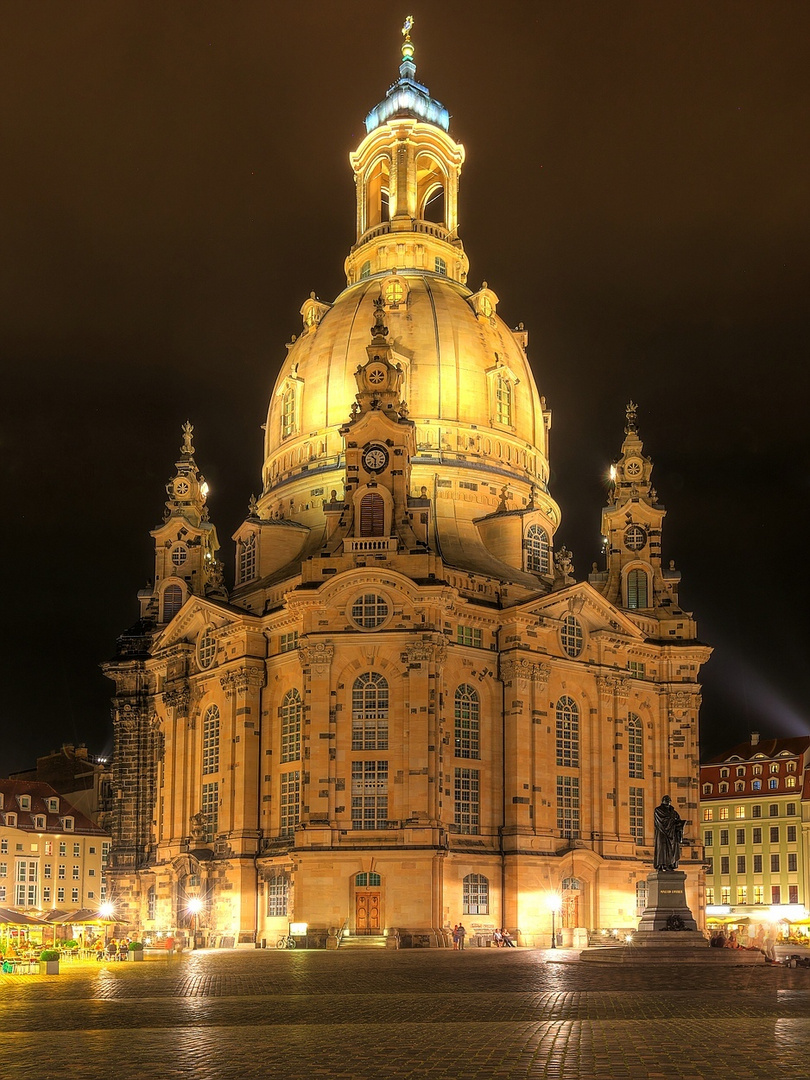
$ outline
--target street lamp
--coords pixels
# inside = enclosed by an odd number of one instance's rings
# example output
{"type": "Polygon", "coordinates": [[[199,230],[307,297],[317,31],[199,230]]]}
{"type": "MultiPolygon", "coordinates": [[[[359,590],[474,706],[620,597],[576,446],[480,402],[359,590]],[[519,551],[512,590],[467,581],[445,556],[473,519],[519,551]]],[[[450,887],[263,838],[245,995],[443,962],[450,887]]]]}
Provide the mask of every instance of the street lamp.
{"type": "Polygon", "coordinates": [[[562,901],[560,896],[556,893],[548,894],[547,901],[547,905],[551,913],[552,925],[552,932],[551,949],[557,949],[556,936],[556,926],[555,922],[556,916],[560,911],[562,906],[562,901]]]}
{"type": "Polygon", "coordinates": [[[192,924],[192,949],[196,948],[196,935],[197,917],[203,906],[202,900],[197,897],[192,897],[188,902],[187,909],[191,916],[192,924]]]}

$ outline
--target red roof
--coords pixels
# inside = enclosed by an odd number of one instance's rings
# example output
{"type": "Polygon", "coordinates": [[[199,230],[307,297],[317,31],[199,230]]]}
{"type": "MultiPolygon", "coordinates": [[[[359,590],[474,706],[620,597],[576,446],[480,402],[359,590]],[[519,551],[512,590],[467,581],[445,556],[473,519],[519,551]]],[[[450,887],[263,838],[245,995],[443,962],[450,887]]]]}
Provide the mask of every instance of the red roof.
{"type": "Polygon", "coordinates": [[[3,808],[0,814],[5,815],[13,811],[17,816],[16,828],[33,833],[50,833],[63,834],[67,832],[86,835],[107,836],[108,834],[85,815],[79,811],[52,787],[44,782],[21,780],[0,779],[0,792],[3,796],[3,808]],[[20,796],[30,796],[31,804],[29,809],[22,809],[20,805],[20,796]],[[47,799],[58,799],[59,811],[55,812],[49,810],[47,799]],[[72,830],[66,830],[64,824],[65,817],[73,817],[74,823],[72,830]],[[35,821],[37,816],[46,818],[45,830],[36,826],[35,821]]]}

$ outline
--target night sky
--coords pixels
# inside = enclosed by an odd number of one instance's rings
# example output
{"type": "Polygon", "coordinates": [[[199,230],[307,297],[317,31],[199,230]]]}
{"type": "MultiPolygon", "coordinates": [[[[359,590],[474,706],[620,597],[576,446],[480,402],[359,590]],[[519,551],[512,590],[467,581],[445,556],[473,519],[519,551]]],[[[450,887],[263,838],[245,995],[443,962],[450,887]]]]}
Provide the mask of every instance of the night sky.
{"type": "Polygon", "coordinates": [[[754,729],[775,736],[810,731],[806,555],[808,480],[810,8],[800,1],[412,2],[401,8],[363,2],[11,2],[0,6],[0,346],[5,387],[0,450],[5,528],[0,773],[25,767],[62,742],[86,742],[94,753],[110,751],[109,684],[97,667],[137,615],[136,594],[153,572],[151,529],[159,524],[186,417],[195,425],[196,460],[211,485],[209,504],[232,581],[231,537],[260,481],[262,422],[286,341],[301,330],[299,307],[311,291],[331,301],[345,284],[341,264],[354,238],[354,186],[347,156],[363,136],[362,119],[397,76],[402,18],[414,13],[417,75],[451,111],[451,132],[468,151],[460,195],[460,221],[474,289],[487,280],[509,325],[525,322],[538,384],[553,410],[551,488],[564,513],[557,541],[573,549],[578,579],[597,557],[606,470],[622,444],[625,401],[633,397],[659,496],[668,509],[663,552],[682,572],[681,599],[716,652],[704,672],[704,752],[721,750],[754,729]]]}

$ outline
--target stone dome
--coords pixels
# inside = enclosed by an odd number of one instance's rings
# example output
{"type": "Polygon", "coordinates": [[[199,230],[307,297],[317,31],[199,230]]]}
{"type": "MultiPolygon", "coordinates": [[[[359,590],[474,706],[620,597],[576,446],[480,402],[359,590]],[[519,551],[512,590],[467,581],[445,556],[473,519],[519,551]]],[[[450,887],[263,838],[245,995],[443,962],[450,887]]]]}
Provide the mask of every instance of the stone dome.
{"type": "Polygon", "coordinates": [[[527,332],[511,330],[495,312],[498,297],[486,287],[474,294],[462,284],[438,274],[405,270],[394,273],[373,275],[345,289],[330,307],[312,298],[303,306],[304,332],[292,344],[277,379],[267,414],[261,514],[269,518],[280,505],[287,517],[312,527],[320,498],[335,490],[342,497],[342,425],[348,421],[357,390],[354,372],[366,359],[376,298],[386,299],[386,317],[393,358],[403,371],[403,399],[416,426],[417,455],[411,459],[413,494],[424,486],[432,496],[436,481],[455,473],[463,483],[491,489],[492,510],[504,499],[509,509],[522,509],[533,502],[544,512],[553,533],[560,514],[547,492],[549,415],[539,395],[526,352],[527,332]]]}

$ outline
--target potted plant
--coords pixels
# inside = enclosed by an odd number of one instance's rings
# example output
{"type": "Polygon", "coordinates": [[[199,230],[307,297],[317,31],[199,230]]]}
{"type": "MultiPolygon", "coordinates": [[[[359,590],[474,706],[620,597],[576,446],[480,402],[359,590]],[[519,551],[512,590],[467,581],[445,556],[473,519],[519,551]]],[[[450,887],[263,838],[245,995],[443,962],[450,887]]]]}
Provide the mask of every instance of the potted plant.
{"type": "Polygon", "coordinates": [[[39,956],[41,974],[59,974],[59,964],[60,954],[59,950],[51,949],[43,949],[39,956]]]}
{"type": "Polygon", "coordinates": [[[144,946],[142,942],[136,941],[130,941],[128,948],[133,961],[143,961],[144,957],[144,946]]]}

